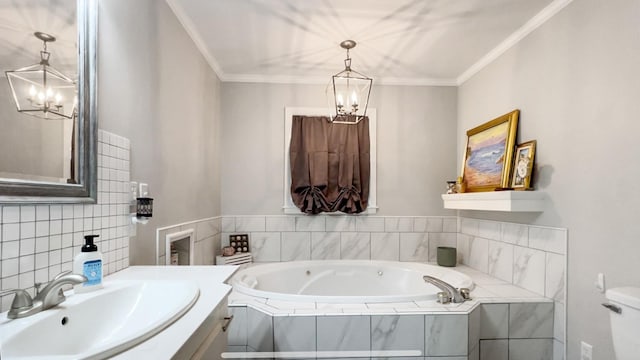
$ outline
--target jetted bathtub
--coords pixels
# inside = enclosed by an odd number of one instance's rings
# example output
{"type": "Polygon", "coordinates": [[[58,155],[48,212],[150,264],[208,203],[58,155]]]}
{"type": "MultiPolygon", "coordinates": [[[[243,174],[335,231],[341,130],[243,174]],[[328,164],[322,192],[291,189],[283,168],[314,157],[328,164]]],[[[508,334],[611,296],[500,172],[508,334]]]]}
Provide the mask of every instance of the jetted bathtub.
{"type": "Polygon", "coordinates": [[[357,260],[322,260],[318,261],[300,261],[260,264],[253,265],[240,271],[232,278],[231,283],[235,291],[252,296],[289,301],[332,303],[377,303],[437,299],[437,294],[441,290],[423,280],[423,275],[431,275],[456,287],[473,289],[474,284],[468,276],[452,269],[428,264],[405,262],[357,260]]]}

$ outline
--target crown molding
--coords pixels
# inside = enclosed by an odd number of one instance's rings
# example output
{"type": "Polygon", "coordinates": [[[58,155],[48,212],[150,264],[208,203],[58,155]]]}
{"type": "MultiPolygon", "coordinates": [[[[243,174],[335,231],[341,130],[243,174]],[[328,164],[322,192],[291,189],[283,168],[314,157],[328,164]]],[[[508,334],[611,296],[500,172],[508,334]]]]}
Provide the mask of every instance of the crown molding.
{"type": "Polygon", "coordinates": [[[172,11],[200,52],[205,59],[205,60],[221,81],[224,81],[225,75],[221,67],[215,58],[208,50],[204,42],[196,30],[195,26],[180,5],[173,0],[165,0],[169,7],[172,11]]]}
{"type": "MultiPolygon", "coordinates": [[[[327,85],[330,80],[330,76],[286,76],[272,75],[274,76],[251,74],[225,74],[223,82],[254,83],[289,84],[327,85]]],[[[457,86],[456,79],[443,79],[421,78],[381,78],[375,77],[373,81],[374,85],[405,86],[457,86]]]]}
{"type": "Polygon", "coordinates": [[[460,75],[456,80],[457,85],[461,85],[468,80],[511,48],[518,43],[529,34],[538,28],[574,0],[554,0],[537,14],[528,21],[521,27],[513,33],[497,46],[481,58],[460,75]]]}
{"type": "MultiPolygon", "coordinates": [[[[538,28],[573,1],[574,0],[554,0],[527,22],[498,45],[481,58],[456,78],[394,78],[390,77],[373,79],[376,85],[403,86],[460,86],[519,42],[529,34],[538,28]]],[[[190,19],[185,13],[182,7],[174,0],[165,0],[206,61],[222,82],[254,83],[326,85],[329,77],[244,74],[226,74],[212,54],[208,51],[206,46],[190,19]]]]}
{"type": "Polygon", "coordinates": [[[374,78],[374,83],[376,84],[392,86],[457,86],[457,82],[455,78],[448,79],[446,78],[406,78],[384,77],[379,78],[374,78]]]}

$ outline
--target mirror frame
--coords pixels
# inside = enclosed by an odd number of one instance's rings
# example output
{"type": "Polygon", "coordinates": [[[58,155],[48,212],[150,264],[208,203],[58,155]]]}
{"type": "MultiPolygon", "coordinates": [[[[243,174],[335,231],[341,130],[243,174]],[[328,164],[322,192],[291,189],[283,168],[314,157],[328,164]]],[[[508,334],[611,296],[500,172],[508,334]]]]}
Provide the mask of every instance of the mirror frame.
{"type": "Polygon", "coordinates": [[[78,151],[78,184],[69,184],[48,182],[28,181],[0,180],[0,204],[5,203],[95,203],[97,199],[97,56],[97,0],[77,0],[78,56],[78,84],[79,110],[77,147],[78,151]]]}

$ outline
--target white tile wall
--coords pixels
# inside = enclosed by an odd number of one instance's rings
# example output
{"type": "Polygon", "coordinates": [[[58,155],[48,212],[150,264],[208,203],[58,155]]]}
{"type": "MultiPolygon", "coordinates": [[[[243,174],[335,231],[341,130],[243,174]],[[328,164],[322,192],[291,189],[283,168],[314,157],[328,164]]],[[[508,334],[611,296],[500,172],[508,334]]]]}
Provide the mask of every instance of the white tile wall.
{"type": "Polygon", "coordinates": [[[316,318],[311,316],[302,316],[298,317],[288,316],[273,317],[274,347],[274,351],[278,352],[283,351],[316,351],[316,318]]]}
{"type": "Polygon", "coordinates": [[[481,326],[480,331],[480,339],[504,339],[508,338],[509,304],[483,304],[480,308],[480,322],[481,326]]]}
{"type": "Polygon", "coordinates": [[[544,295],[545,285],[545,254],[543,251],[516,246],[514,249],[513,283],[524,288],[539,294],[544,295]]]}
{"type": "Polygon", "coordinates": [[[370,238],[372,234],[368,233],[346,232],[341,233],[340,256],[341,259],[356,259],[369,260],[371,256],[371,251],[370,246],[371,242],[370,238]]]}
{"type": "Polygon", "coordinates": [[[341,233],[337,232],[313,232],[311,235],[311,260],[329,260],[340,259],[340,237],[341,233]]]}
{"type": "Polygon", "coordinates": [[[431,218],[425,217],[423,218],[415,218],[414,221],[413,232],[443,232],[444,226],[444,219],[437,217],[431,218]]]}
{"type": "Polygon", "coordinates": [[[229,327],[228,340],[228,346],[246,346],[248,342],[247,335],[247,307],[229,307],[229,314],[233,316],[233,320],[229,327]]]}
{"type": "Polygon", "coordinates": [[[490,239],[489,244],[488,273],[495,277],[509,282],[513,282],[513,256],[514,246],[510,244],[497,241],[491,241],[490,239]]]}
{"type": "Polygon", "coordinates": [[[538,360],[553,359],[553,339],[509,339],[509,359],[525,359],[538,360]]]}
{"type": "Polygon", "coordinates": [[[399,256],[399,233],[371,233],[370,236],[371,260],[382,260],[399,261],[400,257],[399,256]]]}
{"type": "Polygon", "coordinates": [[[468,354],[468,315],[450,315],[446,316],[430,315],[425,315],[425,355],[430,356],[463,356],[468,354]],[[450,336],[443,336],[443,334],[453,334],[450,336]]]}
{"type": "Polygon", "coordinates": [[[509,360],[509,356],[508,339],[501,339],[499,340],[481,340],[480,345],[480,359],[505,360],[509,360]]]}
{"type": "Polygon", "coordinates": [[[553,338],[553,303],[513,303],[509,305],[509,338],[553,338]]]}
{"type": "Polygon", "coordinates": [[[400,233],[400,261],[427,262],[429,258],[429,252],[428,233],[400,233]]]}
{"type": "Polygon", "coordinates": [[[564,302],[567,233],[567,229],[552,228],[465,218],[460,218],[460,232],[457,236],[457,243],[460,262],[499,278],[560,302],[564,302]]]}
{"type": "Polygon", "coordinates": [[[253,232],[250,241],[250,248],[255,262],[267,262],[280,261],[281,234],[277,232],[253,232]]]}
{"type": "Polygon", "coordinates": [[[317,351],[367,351],[371,349],[370,328],[371,325],[369,316],[329,316],[325,317],[317,317],[317,351]]]}
{"type": "Polygon", "coordinates": [[[387,316],[371,316],[371,350],[419,350],[424,353],[424,315],[408,315],[404,316],[392,315],[387,316]]]}
{"type": "Polygon", "coordinates": [[[273,319],[272,317],[249,307],[247,309],[247,346],[253,350],[249,351],[262,351],[269,352],[273,351],[273,319]]]}
{"type": "MultiPolygon", "coordinates": [[[[0,288],[4,290],[14,288],[25,288],[33,295],[35,282],[46,282],[62,271],[72,270],[73,256],[80,252],[84,235],[97,234],[96,244],[103,255],[103,269],[105,276],[129,266],[129,218],[130,144],[130,140],[102,130],[98,130],[98,200],[96,204],[78,204],[0,205],[0,288]]],[[[2,296],[0,311],[7,311],[13,296],[2,296]]]]}
{"type": "Polygon", "coordinates": [[[310,260],[311,258],[311,233],[307,232],[287,232],[280,234],[282,235],[281,242],[281,261],[310,260]]]}
{"type": "Polygon", "coordinates": [[[414,226],[414,222],[413,218],[405,217],[386,217],[384,223],[384,228],[385,232],[409,232],[413,231],[414,226]]]}
{"type": "Polygon", "coordinates": [[[354,232],[356,231],[356,220],[354,217],[338,216],[327,216],[326,219],[326,231],[354,232]]]}

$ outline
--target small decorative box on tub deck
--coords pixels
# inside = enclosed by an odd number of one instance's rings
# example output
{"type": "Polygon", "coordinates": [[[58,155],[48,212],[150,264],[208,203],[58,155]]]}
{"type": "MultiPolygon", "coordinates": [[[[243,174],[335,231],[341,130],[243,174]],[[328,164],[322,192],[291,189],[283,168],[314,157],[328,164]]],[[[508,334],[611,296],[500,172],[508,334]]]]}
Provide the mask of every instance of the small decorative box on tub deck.
{"type": "Polygon", "coordinates": [[[229,235],[229,240],[230,246],[234,248],[236,253],[246,253],[250,252],[249,243],[249,235],[247,234],[231,234],[233,235],[229,235]]]}
{"type": "Polygon", "coordinates": [[[216,256],[216,265],[239,265],[243,264],[252,263],[252,257],[251,253],[240,253],[230,256],[216,256]]]}

